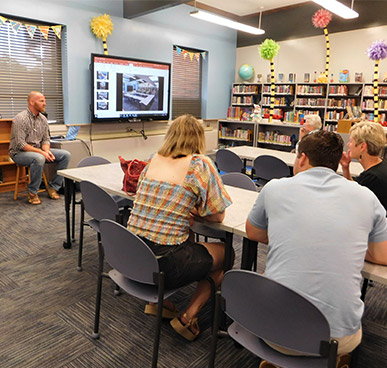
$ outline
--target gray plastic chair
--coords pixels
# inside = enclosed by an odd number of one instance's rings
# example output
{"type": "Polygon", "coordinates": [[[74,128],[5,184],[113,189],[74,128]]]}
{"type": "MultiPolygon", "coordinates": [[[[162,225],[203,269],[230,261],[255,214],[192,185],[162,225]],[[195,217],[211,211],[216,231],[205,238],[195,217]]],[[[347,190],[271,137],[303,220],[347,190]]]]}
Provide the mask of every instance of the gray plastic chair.
{"type": "MultiPolygon", "coordinates": [[[[100,271],[98,277],[98,283],[96,303],[94,330],[92,337],[99,338],[99,323],[101,300],[104,255],[109,265],[114,268],[107,275],[123,290],[129,294],[147,302],[157,303],[158,305],[153,348],[152,367],[157,368],[159,342],[160,338],[162,314],[162,302],[180,289],[165,289],[164,284],[164,273],[160,272],[158,262],[154,254],[145,242],[121,225],[111,220],[102,220],[100,223],[100,229],[102,242],[99,246],[100,271]]],[[[138,333],[143,333],[143,331],[138,331],[138,333]]]]}
{"type": "Polygon", "coordinates": [[[254,160],[253,164],[252,177],[257,179],[257,184],[263,186],[272,179],[286,177],[290,176],[290,170],[286,163],[280,159],[276,157],[268,155],[261,155],[254,160]]]}
{"type": "MultiPolygon", "coordinates": [[[[77,167],[82,167],[93,166],[112,163],[110,161],[102,157],[98,156],[87,156],[80,161],[77,165],[77,167]]],[[[76,192],[81,190],[80,189],[79,183],[75,183],[75,190],[73,190],[72,207],[72,239],[75,239],[75,207],[78,203],[80,206],[81,202],[76,200],[76,192]]],[[[112,195],[112,197],[117,203],[120,208],[124,208],[128,209],[133,207],[133,201],[129,199],[116,195],[112,195]]]]}
{"type": "Polygon", "coordinates": [[[129,211],[120,211],[117,202],[113,199],[111,195],[95,184],[88,181],[80,181],[80,188],[82,196],[81,205],[80,234],[80,238],[78,254],[78,263],[77,270],[82,272],[82,258],[83,248],[84,226],[87,225],[97,232],[98,242],[100,244],[100,221],[103,219],[110,219],[123,224],[127,222],[129,215],[129,211]],[[92,218],[86,222],[84,222],[85,210],[92,218]]]}
{"type": "Polygon", "coordinates": [[[214,322],[209,367],[214,367],[220,310],[221,304],[225,312],[234,322],[228,327],[228,334],[241,345],[256,355],[268,361],[281,367],[296,368],[336,368],[336,363],[338,342],[330,339],[330,330],[329,323],[319,309],[303,296],[283,285],[262,275],[250,271],[238,270],[231,270],[226,273],[222,281],[221,292],[217,293],[217,304],[214,322]],[[285,348],[298,351],[311,356],[294,356],[282,354],[269,346],[262,339],[269,341],[285,348]]]}
{"type": "Polygon", "coordinates": [[[219,149],[216,153],[215,162],[218,169],[219,170],[227,173],[232,172],[243,172],[244,168],[244,164],[240,157],[238,155],[231,151],[227,149],[219,149]]]}

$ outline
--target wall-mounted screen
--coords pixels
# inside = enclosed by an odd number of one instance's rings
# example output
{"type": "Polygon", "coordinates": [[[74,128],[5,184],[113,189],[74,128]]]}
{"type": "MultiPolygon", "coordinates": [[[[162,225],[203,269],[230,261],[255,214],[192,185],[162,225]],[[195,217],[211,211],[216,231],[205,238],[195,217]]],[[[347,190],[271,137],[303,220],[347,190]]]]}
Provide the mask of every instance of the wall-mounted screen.
{"type": "Polygon", "coordinates": [[[169,120],[170,92],[170,80],[171,64],[162,62],[149,61],[130,58],[95,54],[91,54],[91,60],[92,82],[92,122],[104,122],[108,121],[115,122],[123,121],[121,122],[144,120],[169,120]]]}

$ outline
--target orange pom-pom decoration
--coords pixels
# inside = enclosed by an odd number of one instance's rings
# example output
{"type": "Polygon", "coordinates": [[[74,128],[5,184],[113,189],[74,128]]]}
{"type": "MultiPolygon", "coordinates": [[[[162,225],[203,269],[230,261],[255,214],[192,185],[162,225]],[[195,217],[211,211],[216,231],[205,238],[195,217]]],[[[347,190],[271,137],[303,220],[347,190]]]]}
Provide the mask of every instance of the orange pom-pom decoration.
{"type": "Polygon", "coordinates": [[[312,22],[315,28],[324,28],[328,25],[332,18],[332,13],[331,13],[325,9],[321,9],[316,12],[315,13],[312,18],[312,22]]]}

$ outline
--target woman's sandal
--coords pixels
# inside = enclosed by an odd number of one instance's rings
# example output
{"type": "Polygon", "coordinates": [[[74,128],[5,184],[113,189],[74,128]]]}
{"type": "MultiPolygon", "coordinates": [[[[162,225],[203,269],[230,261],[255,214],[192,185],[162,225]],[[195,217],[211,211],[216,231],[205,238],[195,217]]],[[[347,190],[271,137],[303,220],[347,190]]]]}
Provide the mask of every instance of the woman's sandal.
{"type": "Polygon", "coordinates": [[[170,322],[171,325],[174,330],[187,340],[192,341],[196,339],[200,332],[198,324],[198,318],[191,318],[185,313],[181,316],[184,317],[188,322],[184,325],[182,322],[179,317],[176,317],[172,320],[170,322]],[[195,332],[192,331],[191,327],[194,327],[193,328],[195,332]]]}
{"type": "MultiPolygon", "coordinates": [[[[178,316],[179,312],[176,307],[172,304],[170,305],[173,307],[171,310],[170,306],[168,309],[165,305],[162,310],[162,318],[168,319],[172,319],[178,316]]],[[[145,307],[144,312],[145,314],[157,316],[157,304],[152,304],[148,303],[145,307]]]]}

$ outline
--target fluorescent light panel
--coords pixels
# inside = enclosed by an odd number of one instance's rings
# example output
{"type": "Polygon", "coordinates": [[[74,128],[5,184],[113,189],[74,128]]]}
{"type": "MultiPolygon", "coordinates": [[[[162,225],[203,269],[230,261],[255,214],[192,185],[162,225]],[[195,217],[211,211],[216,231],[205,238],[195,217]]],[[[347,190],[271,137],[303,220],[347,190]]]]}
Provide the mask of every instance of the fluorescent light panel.
{"type": "Polygon", "coordinates": [[[230,19],[219,16],[214,14],[196,10],[190,13],[190,15],[196,18],[224,26],[245,32],[257,35],[265,34],[265,31],[259,28],[254,27],[234,21],[230,19]]]}
{"type": "Polygon", "coordinates": [[[335,0],[312,0],[316,3],[335,14],[345,19],[351,19],[356,18],[360,15],[357,12],[350,8],[335,0]]]}

